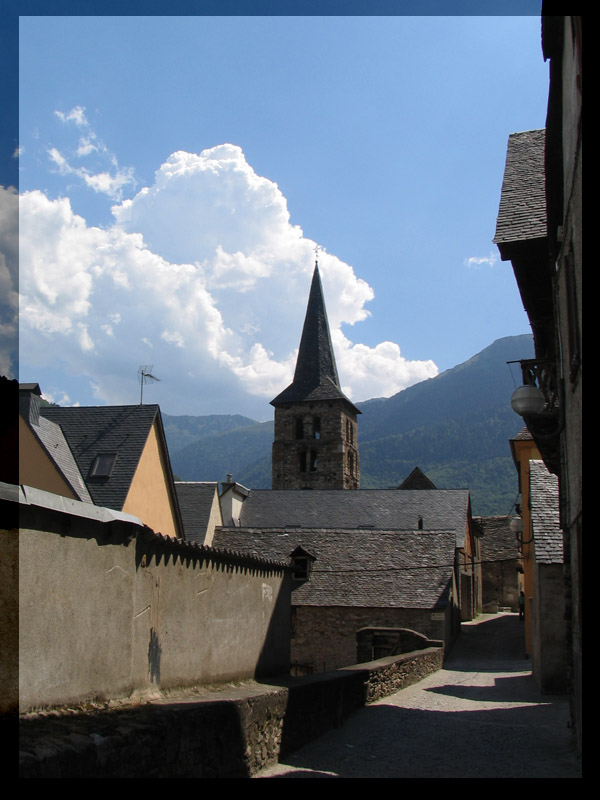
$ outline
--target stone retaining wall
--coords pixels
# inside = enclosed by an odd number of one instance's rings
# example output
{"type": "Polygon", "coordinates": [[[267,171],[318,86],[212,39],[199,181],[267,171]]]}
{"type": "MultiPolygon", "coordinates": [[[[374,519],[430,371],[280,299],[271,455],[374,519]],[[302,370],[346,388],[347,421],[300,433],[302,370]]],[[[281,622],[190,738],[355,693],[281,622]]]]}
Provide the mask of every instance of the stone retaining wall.
{"type": "Polygon", "coordinates": [[[442,667],[443,648],[435,647],[315,676],[284,679],[266,684],[251,682],[210,692],[203,690],[174,693],[146,706],[99,711],[30,715],[21,720],[20,753],[20,778],[247,778],[330,729],[341,725],[354,709],[415,682],[442,667]]]}

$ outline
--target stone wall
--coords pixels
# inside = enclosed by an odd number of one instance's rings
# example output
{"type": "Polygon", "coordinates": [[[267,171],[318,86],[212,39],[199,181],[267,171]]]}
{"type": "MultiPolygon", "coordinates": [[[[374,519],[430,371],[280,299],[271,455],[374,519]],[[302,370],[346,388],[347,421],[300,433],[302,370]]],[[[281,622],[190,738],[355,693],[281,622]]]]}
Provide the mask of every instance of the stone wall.
{"type": "Polygon", "coordinates": [[[430,610],[390,608],[332,607],[297,606],[292,612],[291,664],[293,670],[300,674],[308,672],[321,672],[354,664],[357,660],[357,634],[360,629],[377,627],[408,628],[435,640],[442,640],[449,649],[453,640],[451,621],[451,609],[430,610]]]}
{"type": "Polygon", "coordinates": [[[534,679],[543,693],[560,693],[566,691],[567,685],[567,628],[565,618],[566,605],[565,601],[564,568],[562,564],[535,564],[536,590],[531,606],[533,635],[532,668],[534,679]]]}
{"type": "Polygon", "coordinates": [[[21,721],[19,778],[247,778],[334,727],[340,726],[355,709],[415,682],[442,667],[442,648],[429,648],[419,652],[385,659],[322,675],[281,681],[276,685],[249,684],[227,688],[203,697],[168,695],[158,702],[140,707],[93,713],[65,714],[53,717],[31,716],[21,721]]]}
{"type": "Polygon", "coordinates": [[[499,607],[509,608],[514,612],[518,612],[519,583],[518,579],[519,575],[520,563],[516,558],[512,560],[484,562],[482,566],[483,596],[483,610],[488,613],[495,613],[499,607]]]}
{"type": "Polygon", "coordinates": [[[86,515],[109,511],[63,499],[62,503],[73,504],[77,513],[31,505],[21,505],[19,544],[20,651],[19,656],[19,710],[130,696],[173,687],[207,684],[286,673],[289,667],[290,571],[282,565],[167,539],[121,514],[106,522],[86,515]]]}

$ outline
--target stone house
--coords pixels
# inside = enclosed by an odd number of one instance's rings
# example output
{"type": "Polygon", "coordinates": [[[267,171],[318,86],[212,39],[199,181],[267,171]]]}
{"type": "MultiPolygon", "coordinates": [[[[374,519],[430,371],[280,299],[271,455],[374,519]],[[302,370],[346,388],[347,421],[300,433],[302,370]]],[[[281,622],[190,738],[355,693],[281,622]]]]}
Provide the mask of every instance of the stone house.
{"type": "Polygon", "coordinates": [[[540,408],[522,414],[548,471],[558,477],[560,525],[564,539],[567,604],[569,611],[570,692],[572,700],[572,721],[579,747],[582,742],[582,575],[582,265],[582,16],[554,16],[545,0],[542,5],[542,55],[550,63],[548,104],[545,130],[512,134],[509,139],[495,239],[503,260],[510,260],[534,337],[535,359],[521,362],[524,383],[538,390],[541,401],[540,408]]]}
{"type": "Polygon", "coordinates": [[[388,490],[349,491],[331,490],[247,490],[234,522],[216,529],[213,546],[291,563],[295,577],[292,584],[292,662],[308,672],[355,663],[357,631],[365,627],[409,628],[451,646],[460,628],[462,560],[464,542],[472,536],[469,494],[468,490],[388,490]]]}
{"type": "Polygon", "coordinates": [[[482,598],[482,612],[487,613],[495,613],[502,608],[517,612],[519,607],[518,600],[522,585],[523,567],[520,546],[514,533],[510,528],[510,518],[506,516],[489,516],[487,517],[473,517],[474,525],[480,531],[482,598]]]}
{"type": "Polygon", "coordinates": [[[458,599],[455,534],[453,530],[414,530],[355,528],[313,528],[305,518],[304,527],[223,528],[215,533],[215,545],[254,556],[292,563],[291,630],[291,666],[295,674],[319,672],[357,663],[358,633],[365,628],[411,629],[431,639],[442,641],[448,649],[455,639],[460,625],[458,599]]]}
{"type": "Polygon", "coordinates": [[[532,672],[542,692],[554,693],[566,691],[567,686],[567,633],[565,621],[566,602],[565,598],[563,536],[559,521],[558,478],[547,470],[542,460],[531,460],[529,467],[530,493],[530,520],[534,551],[534,576],[536,591],[531,606],[533,635],[532,672]]]}

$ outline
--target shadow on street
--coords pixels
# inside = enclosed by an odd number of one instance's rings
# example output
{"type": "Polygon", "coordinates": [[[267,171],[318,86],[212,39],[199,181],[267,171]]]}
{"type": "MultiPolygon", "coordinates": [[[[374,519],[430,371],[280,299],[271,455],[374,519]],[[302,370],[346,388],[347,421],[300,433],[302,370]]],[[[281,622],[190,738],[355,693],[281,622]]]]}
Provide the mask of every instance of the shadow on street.
{"type": "Polygon", "coordinates": [[[260,773],[255,778],[577,778],[582,775],[570,729],[567,697],[541,695],[530,672],[531,664],[524,658],[523,625],[516,614],[481,615],[476,621],[464,624],[461,635],[442,669],[420,682],[353,714],[344,726],[331,732],[286,758],[284,762],[260,773]]]}

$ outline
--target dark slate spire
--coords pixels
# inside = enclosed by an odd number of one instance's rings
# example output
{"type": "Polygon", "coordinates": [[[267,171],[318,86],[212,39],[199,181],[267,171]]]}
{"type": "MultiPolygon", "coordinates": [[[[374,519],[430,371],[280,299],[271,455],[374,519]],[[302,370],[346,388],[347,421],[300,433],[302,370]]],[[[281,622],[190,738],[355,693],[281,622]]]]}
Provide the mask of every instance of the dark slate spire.
{"type": "Polygon", "coordinates": [[[293,382],[270,403],[274,406],[285,403],[306,402],[320,400],[341,399],[352,405],[356,413],[360,413],[343,393],[341,389],[330,334],[318,264],[316,262],[312,282],[293,382]]]}

